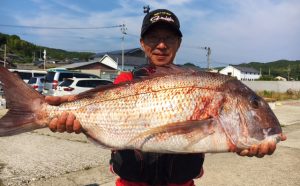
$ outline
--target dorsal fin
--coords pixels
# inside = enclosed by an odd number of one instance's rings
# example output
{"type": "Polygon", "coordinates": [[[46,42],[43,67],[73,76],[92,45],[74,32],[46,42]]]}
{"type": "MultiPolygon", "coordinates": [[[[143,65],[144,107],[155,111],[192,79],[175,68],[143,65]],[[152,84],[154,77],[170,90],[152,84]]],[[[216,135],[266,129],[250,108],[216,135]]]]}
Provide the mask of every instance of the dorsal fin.
{"type": "Polygon", "coordinates": [[[120,86],[132,84],[139,82],[144,80],[151,79],[168,75],[183,73],[189,72],[191,73],[195,72],[194,70],[187,68],[183,68],[176,66],[178,65],[171,64],[170,65],[158,66],[156,66],[154,67],[155,73],[151,74],[148,76],[141,77],[133,80],[129,82],[124,82],[116,85],[116,84],[100,86],[90,90],[83,92],[79,94],[74,97],[74,100],[86,98],[91,98],[95,97],[98,92],[104,91],[115,88],[120,86]]]}

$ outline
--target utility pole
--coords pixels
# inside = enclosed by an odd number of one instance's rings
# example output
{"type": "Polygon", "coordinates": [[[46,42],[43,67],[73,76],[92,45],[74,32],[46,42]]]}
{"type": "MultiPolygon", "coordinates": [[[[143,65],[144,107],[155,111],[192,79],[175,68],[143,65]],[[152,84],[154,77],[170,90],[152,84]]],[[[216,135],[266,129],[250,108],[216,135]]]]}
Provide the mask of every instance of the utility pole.
{"type": "Polygon", "coordinates": [[[207,57],[208,69],[210,69],[210,62],[211,48],[209,47],[207,47],[207,57]]]}
{"type": "Polygon", "coordinates": [[[207,51],[207,55],[206,53],[207,59],[207,68],[209,71],[210,67],[210,62],[211,48],[209,47],[201,47],[201,49],[203,49],[207,51]]]}
{"type": "Polygon", "coordinates": [[[6,44],[4,44],[4,67],[6,67],[6,44]]]}
{"type": "Polygon", "coordinates": [[[262,69],[260,67],[260,76],[262,76],[262,69]]]}
{"type": "Polygon", "coordinates": [[[127,29],[125,24],[123,24],[121,25],[122,39],[122,65],[121,69],[123,72],[124,68],[124,44],[125,34],[127,34],[126,31],[127,29]]]}
{"type": "Polygon", "coordinates": [[[44,71],[46,68],[46,50],[45,48],[43,52],[44,56],[43,55],[44,58],[44,71]]]}
{"type": "MultiPolygon", "coordinates": [[[[148,14],[150,10],[150,6],[148,4],[147,6],[143,6],[143,12],[144,14],[148,14]]],[[[146,61],[149,65],[149,61],[147,56],[146,53],[145,54],[144,52],[146,61]]]]}
{"type": "Polygon", "coordinates": [[[33,62],[35,62],[35,50],[33,53],[33,62]]]}
{"type": "Polygon", "coordinates": [[[291,68],[290,70],[290,65],[288,65],[288,72],[287,70],[288,74],[288,82],[290,78],[289,79],[291,68]]]}

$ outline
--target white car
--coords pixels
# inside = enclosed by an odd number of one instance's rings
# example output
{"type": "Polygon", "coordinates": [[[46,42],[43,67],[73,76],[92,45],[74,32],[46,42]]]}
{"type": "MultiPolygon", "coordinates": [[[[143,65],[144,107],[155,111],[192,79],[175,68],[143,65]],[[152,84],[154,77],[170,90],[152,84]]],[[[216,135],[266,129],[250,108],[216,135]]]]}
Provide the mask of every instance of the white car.
{"type": "Polygon", "coordinates": [[[66,79],[60,83],[56,90],[54,90],[54,92],[53,96],[58,96],[69,95],[78,94],[85,91],[92,89],[96,87],[106,85],[113,84],[113,82],[109,80],[104,79],[88,78],[72,78],[70,79],[66,79]]]}
{"type": "Polygon", "coordinates": [[[43,94],[46,95],[54,95],[54,91],[57,90],[58,85],[65,79],[67,78],[71,79],[72,78],[95,78],[100,79],[100,77],[93,74],[83,73],[74,71],[70,71],[65,69],[56,68],[54,69],[49,69],[47,72],[45,81],[44,86],[43,94]]]}

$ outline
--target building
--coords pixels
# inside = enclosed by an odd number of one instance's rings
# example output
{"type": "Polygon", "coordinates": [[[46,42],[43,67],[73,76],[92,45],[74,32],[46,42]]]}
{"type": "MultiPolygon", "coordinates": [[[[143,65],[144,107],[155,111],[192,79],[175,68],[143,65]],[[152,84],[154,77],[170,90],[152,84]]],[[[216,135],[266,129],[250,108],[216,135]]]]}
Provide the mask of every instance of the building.
{"type": "MultiPolygon", "coordinates": [[[[74,63],[63,66],[58,67],[60,68],[64,68],[70,70],[76,70],[87,73],[92,73],[97,75],[105,79],[114,79],[122,69],[122,52],[120,49],[119,51],[115,51],[102,53],[99,53],[92,57],[89,61],[85,62],[74,63]]],[[[139,48],[136,48],[132,49],[124,50],[124,58],[123,71],[130,71],[139,66],[147,63],[144,52],[139,48]]]]}
{"type": "Polygon", "coordinates": [[[118,64],[111,58],[107,55],[106,55],[99,59],[98,58],[96,59],[85,62],[74,63],[58,67],[60,68],[70,70],[78,71],[86,73],[91,73],[99,76],[104,79],[113,79],[117,76],[118,72],[118,64]]]}
{"type": "Polygon", "coordinates": [[[145,54],[143,50],[140,48],[132,48],[134,49],[130,49],[124,50],[124,64],[122,65],[122,50],[113,51],[109,52],[98,53],[94,56],[91,58],[94,60],[98,60],[102,58],[106,55],[107,55],[115,61],[118,65],[118,70],[122,70],[122,66],[123,66],[123,71],[130,71],[137,67],[142,65],[147,64],[147,59],[145,58],[145,54]]]}
{"type": "Polygon", "coordinates": [[[235,77],[239,80],[246,81],[253,81],[259,79],[261,76],[259,71],[253,68],[249,67],[244,67],[232,65],[230,65],[219,71],[219,73],[230,76],[235,77]]]}
{"type": "Polygon", "coordinates": [[[0,57],[0,66],[5,66],[7,68],[15,68],[18,67],[11,62],[12,61],[8,61],[4,62],[0,57]]]}

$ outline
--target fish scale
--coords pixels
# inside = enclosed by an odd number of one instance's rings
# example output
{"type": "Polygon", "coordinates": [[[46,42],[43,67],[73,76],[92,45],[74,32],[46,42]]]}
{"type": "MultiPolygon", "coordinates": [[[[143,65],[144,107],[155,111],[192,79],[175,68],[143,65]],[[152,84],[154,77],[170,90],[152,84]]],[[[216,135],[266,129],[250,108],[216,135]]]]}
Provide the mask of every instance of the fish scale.
{"type": "MultiPolygon", "coordinates": [[[[94,138],[98,139],[101,132],[101,141],[112,148],[124,148],[124,146],[138,148],[139,147],[129,143],[135,136],[148,130],[171,123],[183,122],[193,117],[196,105],[205,112],[205,109],[209,110],[199,103],[200,98],[209,96],[212,92],[210,90],[204,91],[199,88],[194,88],[195,83],[187,83],[178,77],[174,78],[180,80],[180,83],[174,85],[173,81],[169,81],[170,83],[159,85],[159,83],[151,89],[154,93],[139,89],[142,85],[138,86],[134,84],[125,88],[128,90],[121,91],[129,94],[123,94],[103,93],[97,96],[98,102],[96,101],[90,104],[88,99],[84,99],[76,102],[77,106],[74,106],[74,103],[66,103],[63,107],[63,111],[67,108],[85,107],[81,113],[74,113],[80,121],[83,127],[89,130],[90,126],[94,126],[93,130],[97,130],[99,132],[92,132],[99,134],[94,138]],[[90,112],[84,112],[91,110],[97,113],[97,118],[91,116],[90,112]],[[135,91],[135,95],[131,93],[135,91]],[[115,141],[111,141],[111,139],[115,139],[115,141]]],[[[168,144],[171,146],[179,145],[180,140],[176,138],[168,144]]],[[[60,108],[59,108],[49,116],[52,117],[61,114],[60,108]]],[[[187,77],[184,73],[181,77],[187,77]]],[[[151,83],[148,80],[145,84],[151,83]]],[[[162,82],[160,79],[158,82],[162,82]]]]}

